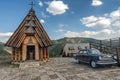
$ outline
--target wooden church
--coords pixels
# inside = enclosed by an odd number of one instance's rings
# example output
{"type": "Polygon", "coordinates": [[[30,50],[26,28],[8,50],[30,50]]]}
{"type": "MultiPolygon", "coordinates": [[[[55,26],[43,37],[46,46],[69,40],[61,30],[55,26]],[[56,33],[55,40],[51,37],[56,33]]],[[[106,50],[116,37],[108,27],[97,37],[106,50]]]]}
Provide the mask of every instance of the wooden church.
{"type": "Polygon", "coordinates": [[[29,60],[45,60],[49,58],[49,52],[48,48],[51,44],[51,41],[49,37],[43,27],[38,19],[35,14],[35,12],[32,7],[29,11],[29,12],[24,19],[21,24],[20,24],[16,30],[6,43],[6,46],[12,47],[12,60],[13,62],[17,62],[29,60]]]}

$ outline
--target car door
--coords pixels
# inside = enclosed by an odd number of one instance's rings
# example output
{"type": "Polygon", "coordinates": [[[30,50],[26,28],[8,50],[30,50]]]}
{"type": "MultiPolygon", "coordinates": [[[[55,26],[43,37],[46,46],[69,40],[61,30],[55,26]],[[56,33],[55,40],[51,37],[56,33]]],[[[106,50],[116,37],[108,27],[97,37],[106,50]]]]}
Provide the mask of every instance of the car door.
{"type": "Polygon", "coordinates": [[[78,58],[80,62],[81,61],[83,60],[83,50],[80,50],[77,56],[77,60],[78,58]]]}
{"type": "Polygon", "coordinates": [[[88,63],[88,59],[89,55],[88,57],[88,51],[86,50],[83,51],[83,56],[82,57],[84,62],[87,63],[88,63]]]}

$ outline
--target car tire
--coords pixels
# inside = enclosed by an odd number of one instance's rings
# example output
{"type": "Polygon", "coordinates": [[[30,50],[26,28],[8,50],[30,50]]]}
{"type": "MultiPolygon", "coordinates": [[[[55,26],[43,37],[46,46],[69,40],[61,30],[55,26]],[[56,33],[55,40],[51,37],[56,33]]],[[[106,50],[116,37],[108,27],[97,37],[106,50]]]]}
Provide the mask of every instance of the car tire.
{"type": "Polygon", "coordinates": [[[96,62],[95,61],[91,61],[90,64],[90,65],[92,68],[96,68],[97,66],[96,62]]]}

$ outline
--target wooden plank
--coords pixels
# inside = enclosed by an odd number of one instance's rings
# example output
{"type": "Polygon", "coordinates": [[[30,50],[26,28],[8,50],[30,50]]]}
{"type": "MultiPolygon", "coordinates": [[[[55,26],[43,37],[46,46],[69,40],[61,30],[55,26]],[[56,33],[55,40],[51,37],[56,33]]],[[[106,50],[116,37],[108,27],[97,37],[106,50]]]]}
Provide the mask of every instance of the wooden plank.
{"type": "Polygon", "coordinates": [[[40,60],[43,60],[43,48],[40,48],[40,60]]]}
{"type": "MultiPolygon", "coordinates": [[[[24,37],[25,39],[25,35],[24,32],[26,31],[21,32],[21,33],[18,38],[16,38],[14,45],[16,47],[20,46],[18,47],[20,47],[21,42],[22,43],[24,37]]],[[[22,29],[25,30],[25,29],[26,28],[22,29]]]]}
{"type": "Polygon", "coordinates": [[[47,59],[49,59],[49,50],[47,46],[46,50],[47,50],[46,54],[47,52],[47,59]]]}

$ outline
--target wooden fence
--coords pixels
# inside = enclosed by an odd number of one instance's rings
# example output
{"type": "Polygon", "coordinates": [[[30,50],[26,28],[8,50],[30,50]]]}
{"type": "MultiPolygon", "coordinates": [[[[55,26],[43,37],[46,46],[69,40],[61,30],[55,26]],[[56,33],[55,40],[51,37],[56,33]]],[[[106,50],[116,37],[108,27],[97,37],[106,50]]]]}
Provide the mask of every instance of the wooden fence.
{"type": "Polygon", "coordinates": [[[120,38],[113,38],[115,39],[103,40],[97,40],[93,42],[90,42],[90,48],[95,48],[106,54],[117,54],[118,59],[118,63],[120,63],[120,38]]]}

